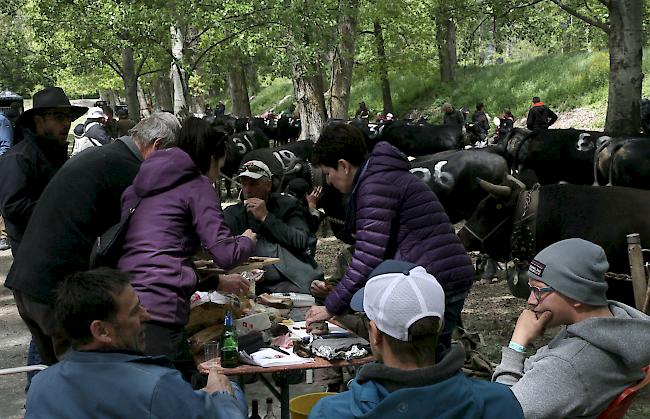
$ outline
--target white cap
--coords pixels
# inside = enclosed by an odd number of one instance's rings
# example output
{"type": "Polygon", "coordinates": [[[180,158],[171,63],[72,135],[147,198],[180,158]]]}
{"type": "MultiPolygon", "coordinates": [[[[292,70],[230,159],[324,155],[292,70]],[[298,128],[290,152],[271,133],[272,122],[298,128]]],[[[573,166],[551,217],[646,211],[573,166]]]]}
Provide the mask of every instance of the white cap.
{"type": "Polygon", "coordinates": [[[259,179],[265,176],[270,180],[272,177],[271,171],[268,166],[264,163],[258,160],[251,160],[244,163],[241,167],[237,177],[248,177],[254,179],[259,179]]]}
{"type": "Polygon", "coordinates": [[[356,311],[364,311],[369,319],[374,321],[379,330],[401,341],[409,341],[409,327],[418,320],[428,317],[444,318],[445,296],[444,291],[434,276],[428,273],[423,267],[407,262],[388,260],[381,263],[371,274],[365,286],[355,294],[350,304],[351,308],[356,311]]]}
{"type": "Polygon", "coordinates": [[[98,107],[91,107],[90,109],[89,107],[87,118],[108,118],[108,117],[104,112],[102,108],[98,107]]]}

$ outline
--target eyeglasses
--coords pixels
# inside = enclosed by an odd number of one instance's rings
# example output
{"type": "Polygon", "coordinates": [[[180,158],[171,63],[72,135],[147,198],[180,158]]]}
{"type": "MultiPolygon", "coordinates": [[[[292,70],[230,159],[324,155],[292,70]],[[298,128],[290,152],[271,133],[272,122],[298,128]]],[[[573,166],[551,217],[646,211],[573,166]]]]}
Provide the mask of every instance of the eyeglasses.
{"type": "Polygon", "coordinates": [[[538,301],[542,301],[542,296],[546,296],[546,294],[555,291],[554,288],[550,287],[545,287],[541,288],[533,286],[529,284],[529,288],[530,290],[535,296],[538,301]]]}
{"type": "Polygon", "coordinates": [[[54,118],[55,120],[59,122],[72,121],[73,119],[72,115],[68,113],[64,112],[61,112],[56,111],[52,112],[46,112],[40,115],[45,116],[50,116],[54,118]]]}

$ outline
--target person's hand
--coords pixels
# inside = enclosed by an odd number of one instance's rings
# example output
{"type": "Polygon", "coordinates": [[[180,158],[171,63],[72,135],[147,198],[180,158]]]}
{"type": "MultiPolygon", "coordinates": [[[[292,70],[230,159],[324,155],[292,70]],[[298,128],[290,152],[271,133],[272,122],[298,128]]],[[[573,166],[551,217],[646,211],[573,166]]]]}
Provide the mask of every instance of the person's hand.
{"type": "Polygon", "coordinates": [[[542,334],[546,326],[552,317],[552,313],[549,311],[545,311],[541,313],[537,313],[529,309],[525,309],[520,315],[517,321],[511,340],[516,343],[525,347],[529,346],[533,340],[542,334]]]}
{"type": "Polygon", "coordinates": [[[312,295],[316,297],[323,298],[327,296],[331,289],[331,287],[327,285],[324,281],[318,280],[314,280],[310,285],[310,291],[312,295]]]}
{"type": "Polygon", "coordinates": [[[242,236],[247,237],[252,240],[254,245],[256,245],[257,241],[257,234],[250,229],[248,229],[243,232],[242,236]]]}
{"type": "Polygon", "coordinates": [[[247,294],[249,291],[250,285],[249,281],[244,278],[239,274],[223,275],[223,274],[219,276],[219,281],[218,285],[217,290],[223,293],[242,294],[247,294]]]}
{"type": "Polygon", "coordinates": [[[205,391],[210,394],[215,392],[222,391],[229,393],[230,395],[234,395],[234,392],[229,380],[226,376],[218,372],[218,369],[214,368],[209,371],[207,384],[205,388],[205,391]]]}
{"type": "Polygon", "coordinates": [[[323,321],[328,320],[334,316],[327,311],[326,307],[322,306],[312,306],[306,314],[306,326],[314,322],[323,321]]]}
{"type": "Polygon", "coordinates": [[[309,208],[316,209],[317,207],[318,202],[322,194],[322,186],[318,186],[314,188],[313,188],[311,192],[306,196],[306,198],[309,208]]]}
{"type": "Polygon", "coordinates": [[[268,212],[265,201],[261,199],[257,198],[247,198],[244,202],[247,212],[251,213],[259,222],[264,222],[268,214],[268,212]]]}

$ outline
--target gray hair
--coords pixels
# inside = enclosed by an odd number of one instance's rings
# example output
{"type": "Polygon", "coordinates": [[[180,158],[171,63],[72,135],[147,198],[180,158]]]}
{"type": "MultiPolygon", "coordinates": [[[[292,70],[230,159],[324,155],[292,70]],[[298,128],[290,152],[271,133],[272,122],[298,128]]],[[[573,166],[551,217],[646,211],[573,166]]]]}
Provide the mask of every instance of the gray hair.
{"type": "Polygon", "coordinates": [[[157,139],[161,139],[161,148],[168,148],[174,145],[181,127],[179,121],[173,114],[166,112],[157,112],[142,120],[131,129],[129,133],[137,144],[142,148],[146,147],[152,143],[157,139]]]}

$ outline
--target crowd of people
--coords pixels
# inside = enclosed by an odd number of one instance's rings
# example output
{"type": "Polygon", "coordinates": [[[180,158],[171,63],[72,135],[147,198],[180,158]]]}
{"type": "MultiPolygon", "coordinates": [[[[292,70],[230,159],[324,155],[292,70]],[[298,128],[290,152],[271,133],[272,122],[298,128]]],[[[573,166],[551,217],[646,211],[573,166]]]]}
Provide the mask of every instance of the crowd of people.
{"type": "MultiPolygon", "coordinates": [[[[471,129],[476,137],[475,145],[483,147],[488,144],[487,138],[491,128],[490,119],[483,102],[478,102],[474,112],[470,115],[469,109],[464,106],[457,110],[450,102],[444,102],[441,107],[442,116],[441,124],[461,127],[463,131],[471,129]]],[[[532,103],[526,118],[526,127],[531,130],[546,130],[557,121],[557,115],[535,95],[532,99],[532,103]]],[[[499,116],[494,119],[495,130],[494,141],[498,141],[503,138],[514,128],[515,118],[510,108],[504,108],[499,116]]],[[[356,118],[368,125],[370,111],[365,102],[360,102],[355,114],[356,118]]],[[[392,113],[386,113],[378,112],[373,122],[377,124],[389,123],[396,119],[392,113]]],[[[427,117],[422,114],[416,123],[427,123],[427,117]]]]}
{"type": "MultiPolygon", "coordinates": [[[[136,124],[123,114],[115,124],[106,109],[72,106],[62,89],[54,87],[35,93],[32,107],[16,121],[23,138],[0,157],[0,206],[14,258],[5,286],[11,289],[20,315],[33,335],[29,359],[51,366],[33,378],[27,394],[26,417],[151,417],[246,418],[248,408],[240,388],[213,369],[204,387],[196,390],[198,373],[189,350],[185,329],[190,313],[190,299],[199,282],[192,256],[204,249],[221,268],[235,267],[253,255],[279,257],[280,263],[266,267],[256,292],[310,292],[319,301],[305,315],[308,324],[357,313],[364,318],[362,335],[367,336],[376,362],[361,367],[346,391],[319,401],[310,418],[395,417],[407,413],[413,417],[516,418],[597,417],[621,391],[644,376],[642,368],[650,363],[650,318],[636,309],[606,298],[608,263],[602,247],[576,238],[549,245],[529,264],[530,295],[490,382],[471,379],[463,375],[464,348],[451,339],[474,279],[472,262],[435,194],[411,172],[407,157],[390,143],[380,142],[369,150],[360,129],[342,122],[325,125],[314,147],[312,163],[322,171],[326,184],[349,196],[344,229],[355,238],[351,261],[337,284],[325,282],[323,272],[314,259],[316,233],[321,216],[316,207],[321,191],[295,181],[284,194],[273,190],[273,173],[264,161],[244,160],[236,176],[242,187],[242,200],[224,210],[213,186],[226,159],[225,134],[205,119],[190,116],[181,122],[171,113],[153,113],[136,124]],[[130,217],[117,266],[87,270],[94,240],[125,217],[130,217]],[[72,122],[87,113],[87,120],[79,134],[100,142],[67,158],[67,137],[72,122]],[[528,358],[528,349],[546,328],[560,326],[557,336],[528,358]]],[[[237,274],[212,277],[208,286],[223,293],[247,294],[250,282],[237,274]]],[[[536,97],[528,119],[533,130],[558,118],[536,97]]],[[[471,119],[486,135],[491,125],[481,102],[471,119]]],[[[445,123],[464,123],[467,117],[447,103],[443,106],[445,123]]],[[[371,117],[364,102],[360,118],[371,117]]],[[[502,119],[515,121],[508,109],[502,119]]]]}

